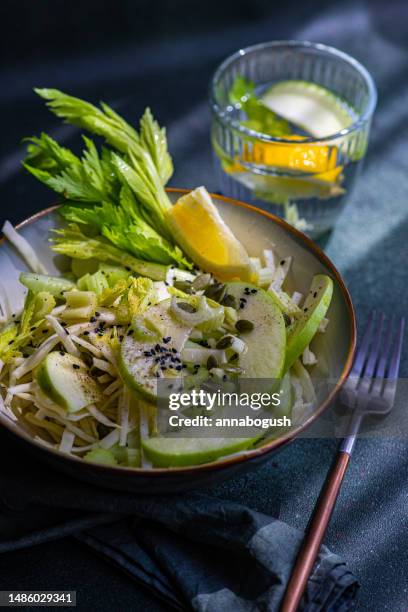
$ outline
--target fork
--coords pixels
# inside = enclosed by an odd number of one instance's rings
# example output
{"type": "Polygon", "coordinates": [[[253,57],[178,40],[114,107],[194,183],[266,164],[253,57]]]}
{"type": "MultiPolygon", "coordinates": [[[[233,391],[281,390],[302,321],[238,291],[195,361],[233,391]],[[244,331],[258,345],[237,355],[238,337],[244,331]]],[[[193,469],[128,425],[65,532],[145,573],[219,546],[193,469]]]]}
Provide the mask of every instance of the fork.
{"type": "Polygon", "coordinates": [[[344,385],[340,398],[343,404],[353,411],[347,431],[347,436],[342,440],[332,467],[328,474],[311,518],[290,578],[280,610],[284,612],[296,612],[323,541],[350,459],[363,419],[368,415],[386,416],[391,410],[395,399],[405,323],[403,318],[397,320],[393,317],[386,323],[384,314],[380,314],[376,323],[375,312],[370,317],[359,349],[355,358],[351,372],[344,385]]]}

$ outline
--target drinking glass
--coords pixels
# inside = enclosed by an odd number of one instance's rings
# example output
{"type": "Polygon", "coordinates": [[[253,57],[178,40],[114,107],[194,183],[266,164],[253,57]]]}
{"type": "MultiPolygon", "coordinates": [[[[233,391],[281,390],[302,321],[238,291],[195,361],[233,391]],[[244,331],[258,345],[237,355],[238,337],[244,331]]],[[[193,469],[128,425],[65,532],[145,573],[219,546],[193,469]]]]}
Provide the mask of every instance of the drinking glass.
{"type": "Polygon", "coordinates": [[[342,210],[360,173],[368,142],[371,121],[377,100],[376,87],[369,73],[357,60],[337,49],[321,44],[293,41],[274,41],[242,49],[226,59],[217,69],[212,79],[210,97],[212,113],[211,137],[220,190],[225,195],[246,201],[280,216],[315,238],[331,229],[342,210]],[[351,125],[326,137],[298,136],[273,137],[255,130],[243,124],[246,117],[240,104],[233,104],[230,99],[230,92],[238,74],[253,83],[258,98],[272,85],[282,81],[295,80],[319,85],[335,96],[335,102],[347,108],[351,118],[351,125]],[[287,168],[281,160],[289,160],[287,168]]]}

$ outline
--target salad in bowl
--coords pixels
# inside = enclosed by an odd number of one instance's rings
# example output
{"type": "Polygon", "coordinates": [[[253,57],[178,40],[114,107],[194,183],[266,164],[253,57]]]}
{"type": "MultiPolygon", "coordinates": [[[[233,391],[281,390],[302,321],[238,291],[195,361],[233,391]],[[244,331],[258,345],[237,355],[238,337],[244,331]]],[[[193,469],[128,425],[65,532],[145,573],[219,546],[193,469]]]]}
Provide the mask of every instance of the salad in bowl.
{"type": "Polygon", "coordinates": [[[288,415],[295,426],[315,407],[315,392],[310,372],[320,358],[309,346],[316,334],[323,334],[330,323],[328,312],[333,292],[333,278],[321,272],[312,276],[308,292],[288,290],[286,283],[293,258],[271,247],[254,256],[228,226],[207,190],[202,186],[173,199],[164,187],[174,171],[165,133],[147,108],[137,131],[105,103],[99,107],[52,89],[36,90],[57,116],[85,130],[84,149],[80,157],[44,133],[29,139],[23,167],[59,195],[59,224],[45,237],[60,273],[56,275],[24,236],[6,222],[2,232],[31,271],[22,271],[19,280],[25,296],[20,305],[10,298],[10,288],[0,281],[0,410],[2,419],[19,423],[39,444],[91,463],[130,468],[157,468],[195,466],[256,448],[270,434],[267,430],[247,437],[168,437],[158,430],[158,403],[162,389],[182,391],[213,384],[233,385],[238,381],[270,380],[269,393],[278,387],[286,389],[287,402],[277,412],[288,415]]]}

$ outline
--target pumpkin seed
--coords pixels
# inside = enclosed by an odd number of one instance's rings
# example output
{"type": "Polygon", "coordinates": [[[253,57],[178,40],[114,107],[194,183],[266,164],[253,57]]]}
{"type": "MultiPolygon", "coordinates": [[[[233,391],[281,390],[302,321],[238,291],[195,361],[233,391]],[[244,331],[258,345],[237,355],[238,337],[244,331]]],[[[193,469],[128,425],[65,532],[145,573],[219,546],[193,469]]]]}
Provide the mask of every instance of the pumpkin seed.
{"type": "Polygon", "coordinates": [[[218,366],[218,361],[214,355],[210,355],[207,360],[207,361],[206,365],[208,370],[210,370],[213,368],[219,367],[218,366]]]}
{"type": "Polygon", "coordinates": [[[225,336],[219,340],[216,345],[216,348],[219,349],[224,349],[228,348],[232,345],[233,341],[233,337],[231,336],[225,336]]]}
{"type": "Polygon", "coordinates": [[[186,281],[175,281],[174,283],[174,287],[188,294],[191,294],[192,292],[192,284],[186,281]]]}
{"type": "Polygon", "coordinates": [[[211,285],[206,289],[205,294],[206,296],[220,303],[221,303],[225,296],[227,290],[226,285],[223,285],[219,283],[211,285]]]}
{"type": "Polygon", "coordinates": [[[250,321],[245,319],[241,319],[236,322],[235,327],[238,331],[242,333],[252,331],[254,328],[254,323],[250,321]]]}
{"type": "Polygon", "coordinates": [[[195,313],[196,311],[196,309],[190,304],[186,302],[178,302],[177,305],[178,307],[186,312],[191,313],[195,313]]]}
{"type": "Polygon", "coordinates": [[[237,309],[237,302],[236,297],[230,294],[226,294],[222,301],[222,305],[226,306],[227,307],[231,307],[235,309],[237,309]]]}
{"type": "Polygon", "coordinates": [[[209,273],[205,273],[200,275],[195,278],[191,285],[194,290],[197,291],[205,289],[208,287],[211,281],[211,276],[209,273]]]}

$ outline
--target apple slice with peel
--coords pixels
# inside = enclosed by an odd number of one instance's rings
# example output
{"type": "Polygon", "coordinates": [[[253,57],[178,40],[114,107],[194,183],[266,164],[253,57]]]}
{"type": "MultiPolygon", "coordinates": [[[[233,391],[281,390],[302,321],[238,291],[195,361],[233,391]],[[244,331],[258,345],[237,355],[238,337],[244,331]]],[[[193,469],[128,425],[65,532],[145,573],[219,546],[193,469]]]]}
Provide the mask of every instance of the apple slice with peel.
{"type": "Polygon", "coordinates": [[[284,371],[286,372],[290,368],[311,342],[328,310],[332,298],[333,290],[333,282],[331,278],[325,275],[319,274],[314,277],[308,294],[302,309],[303,313],[296,321],[293,327],[288,334],[286,352],[284,371]]]}
{"type": "Polygon", "coordinates": [[[71,413],[77,412],[89,405],[101,400],[103,396],[99,386],[89,373],[86,365],[82,360],[67,353],[61,353],[57,351],[52,351],[47,356],[38,368],[35,375],[38,384],[43,393],[71,413]]]}
{"type": "Polygon", "coordinates": [[[121,344],[121,350],[119,362],[119,368],[122,378],[128,386],[149,401],[157,401],[157,382],[161,372],[167,378],[180,378],[181,362],[180,353],[191,331],[191,327],[184,325],[173,317],[170,310],[171,300],[167,299],[148,309],[140,319],[135,321],[121,344]],[[162,357],[162,366],[157,363],[157,357],[162,357]]]}
{"type": "Polygon", "coordinates": [[[285,356],[286,335],[284,318],[280,309],[275,302],[273,297],[267,292],[249,283],[237,282],[229,282],[227,286],[227,294],[233,295],[240,306],[238,313],[239,318],[250,321],[253,325],[253,330],[243,333],[242,338],[247,346],[247,351],[239,356],[238,364],[243,370],[243,377],[251,379],[279,379],[282,373],[285,356]]]}
{"type": "MultiPolygon", "coordinates": [[[[254,444],[255,439],[251,438],[184,438],[174,437],[176,438],[158,436],[142,440],[142,448],[147,458],[157,467],[178,467],[201,464],[213,461],[222,456],[237,452],[248,448],[254,444]]],[[[188,430],[185,435],[188,436],[188,430]]]]}

